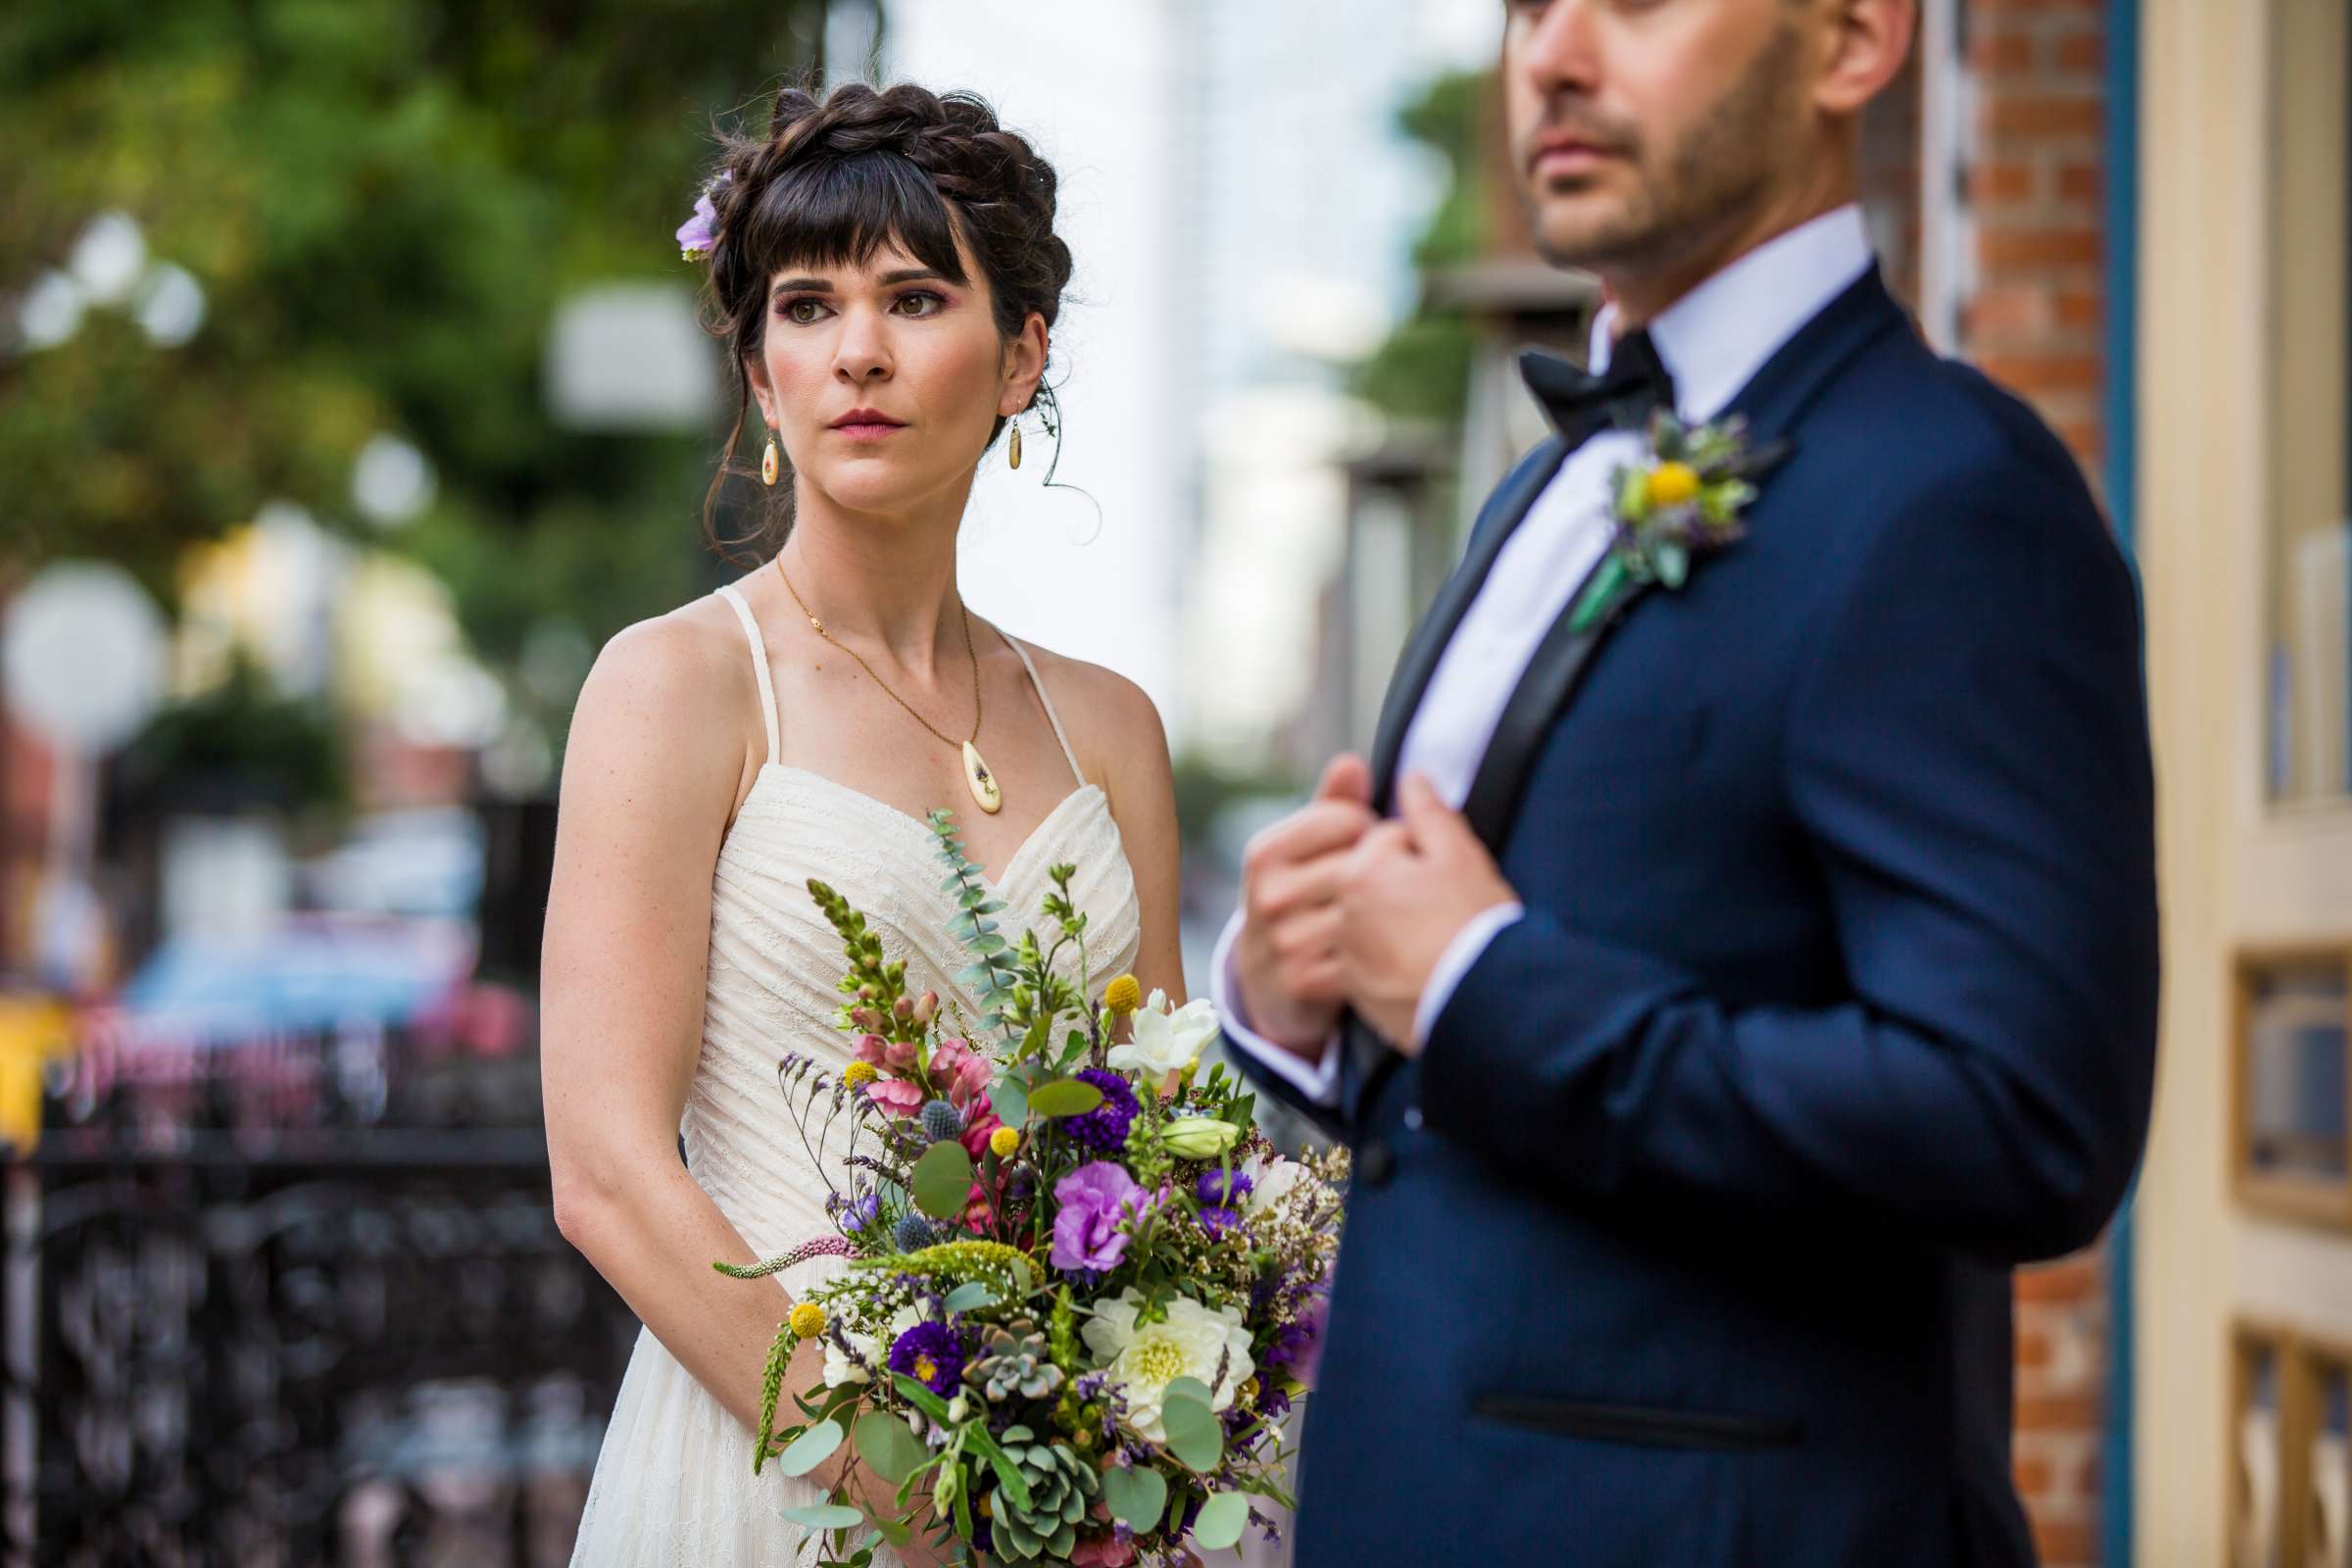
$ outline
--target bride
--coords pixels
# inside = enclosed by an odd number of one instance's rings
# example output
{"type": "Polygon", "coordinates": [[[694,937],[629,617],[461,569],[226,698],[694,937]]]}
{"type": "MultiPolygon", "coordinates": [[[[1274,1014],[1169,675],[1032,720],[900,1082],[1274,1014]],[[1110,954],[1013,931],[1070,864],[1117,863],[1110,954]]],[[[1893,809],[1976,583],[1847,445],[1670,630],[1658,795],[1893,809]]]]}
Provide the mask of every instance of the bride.
{"type": "MultiPolygon", "coordinates": [[[[576,1565],[751,1565],[806,1562],[810,1543],[782,1511],[819,1499],[816,1484],[751,1470],[763,1360],[780,1319],[831,1259],[750,1284],[718,1276],[711,1262],[748,1263],[828,1231],[824,1184],[789,1133],[774,1071],[787,1051],[850,1059],[831,1022],[842,955],[804,884],[820,876],[863,907],[910,982],[980,1013],[949,977],[959,968],[926,811],[948,805],[1013,918],[1036,911],[1051,863],[1074,860],[1098,975],[1135,969],[1144,984],[1183,997],[1176,918],[1178,849],[1169,762],[1157,713],[1139,690],[1110,672],[1022,645],[966,611],[957,588],[956,541],[977,463],[1007,429],[1005,461],[1019,465],[1019,416],[1036,404],[1071,258],[1054,231],[1055,174],[976,97],[846,84],[823,98],[782,93],[766,139],[734,141],[681,243],[709,260],[709,310],[761,431],[770,557],[732,585],[612,638],[581,692],[567,746],[543,967],[545,1102],[556,1207],[562,1229],[645,1322],[613,1411],[577,1537],[576,1565]]],[[[805,1341],[785,1379],[785,1400],[821,1383],[821,1348],[805,1341]]],[[[919,1537],[905,1560],[933,1562],[919,1537]]]]}

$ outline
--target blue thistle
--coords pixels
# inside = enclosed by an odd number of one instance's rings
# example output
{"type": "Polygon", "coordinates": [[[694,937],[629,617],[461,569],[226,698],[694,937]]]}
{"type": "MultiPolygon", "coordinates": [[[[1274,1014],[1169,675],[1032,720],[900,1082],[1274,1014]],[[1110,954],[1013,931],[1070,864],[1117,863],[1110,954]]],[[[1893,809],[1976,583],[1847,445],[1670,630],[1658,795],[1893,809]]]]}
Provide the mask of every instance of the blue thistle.
{"type": "Polygon", "coordinates": [[[933,1245],[936,1240],[936,1233],[926,1218],[917,1212],[909,1211],[899,1220],[893,1235],[894,1244],[901,1252],[915,1252],[933,1245]]]}
{"type": "Polygon", "coordinates": [[[948,1141],[958,1137],[962,1129],[962,1114],[948,1101],[935,1099],[923,1104],[921,1115],[921,1127],[926,1137],[934,1143],[948,1141]]]}

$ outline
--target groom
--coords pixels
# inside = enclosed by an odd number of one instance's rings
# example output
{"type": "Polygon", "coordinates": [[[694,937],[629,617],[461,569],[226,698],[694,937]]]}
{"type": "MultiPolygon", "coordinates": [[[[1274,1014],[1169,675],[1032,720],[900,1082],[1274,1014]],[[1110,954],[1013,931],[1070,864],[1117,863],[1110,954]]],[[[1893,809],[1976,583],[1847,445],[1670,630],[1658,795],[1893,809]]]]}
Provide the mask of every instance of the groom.
{"type": "MultiPolygon", "coordinates": [[[[1371,760],[1337,760],[1310,805],[1257,838],[1212,981],[1230,1039],[1253,1075],[1354,1146],[1356,1179],[1301,1480],[1300,1565],[1579,1564],[1579,1568],[2005,1568],[2034,1560],[2010,1473],[2011,1266],[2090,1243],[2129,1184],[2149,1115],[2157,973],[2151,789],[2134,585],[2068,454],[2026,407],[1925,348],[1880,279],[1855,201],[1861,113],[1901,68],[1915,21],[1907,0],[1527,0],[1509,5],[1501,68],[1513,174],[1548,257],[1597,273],[1609,300],[1592,336],[1593,375],[1531,355],[1525,372],[1557,431],[1498,486],[1395,676],[1371,760]],[[1597,613],[1578,612],[1616,540],[1622,469],[1653,466],[1648,418],[1662,409],[1694,422],[1742,416],[1758,476],[1730,542],[1597,613]]],[[[1690,488],[1687,470],[1642,482],[1635,499],[1668,507],[1690,488]]]]}

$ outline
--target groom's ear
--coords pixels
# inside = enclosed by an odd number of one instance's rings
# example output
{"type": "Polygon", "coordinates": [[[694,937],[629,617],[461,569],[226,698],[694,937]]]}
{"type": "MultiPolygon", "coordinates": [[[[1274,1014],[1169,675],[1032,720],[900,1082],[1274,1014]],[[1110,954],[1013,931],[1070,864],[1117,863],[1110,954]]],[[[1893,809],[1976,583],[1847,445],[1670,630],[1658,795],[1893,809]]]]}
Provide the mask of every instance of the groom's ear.
{"type": "Polygon", "coordinates": [[[1901,72],[1910,51],[1917,24],[1917,0],[1828,0],[1821,24],[1829,30],[1824,42],[1825,60],[1812,94],[1816,107],[1834,118],[1850,119],[1859,115],[1901,72]]]}

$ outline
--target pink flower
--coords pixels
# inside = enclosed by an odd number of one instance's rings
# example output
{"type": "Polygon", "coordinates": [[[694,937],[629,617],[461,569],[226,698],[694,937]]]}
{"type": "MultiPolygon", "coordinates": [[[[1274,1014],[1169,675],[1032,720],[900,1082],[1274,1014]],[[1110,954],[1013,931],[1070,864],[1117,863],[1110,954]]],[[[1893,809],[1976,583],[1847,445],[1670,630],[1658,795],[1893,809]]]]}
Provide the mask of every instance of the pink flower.
{"type": "Polygon", "coordinates": [[[890,1042],[884,1050],[884,1064],[896,1071],[904,1071],[913,1065],[917,1053],[917,1046],[912,1042],[890,1042]]]}
{"type": "Polygon", "coordinates": [[[920,1086],[905,1079],[879,1078],[866,1085],[866,1092],[871,1102],[888,1114],[904,1118],[918,1115],[926,1098],[920,1086]]]}
{"type": "Polygon", "coordinates": [[[959,1140],[966,1152],[977,1164],[987,1152],[990,1136],[1004,1123],[993,1111],[988,1096],[984,1092],[974,1101],[959,1140]]]}
{"type": "Polygon", "coordinates": [[[1070,1560],[1074,1568],[1125,1568],[1135,1560],[1136,1550],[1132,1541],[1121,1541],[1113,1534],[1080,1542],[1073,1550],[1070,1560]]]}
{"type": "Polygon", "coordinates": [[[929,1066],[929,1075],[958,1109],[966,1108],[973,1099],[987,1089],[993,1078],[993,1064],[962,1039],[951,1038],[942,1041],[934,1052],[929,1066]]]}
{"type": "Polygon", "coordinates": [[[880,1035],[869,1033],[860,1036],[856,1048],[856,1054],[858,1059],[878,1067],[883,1064],[888,1044],[880,1035]]]}

